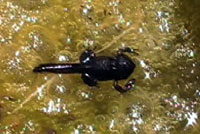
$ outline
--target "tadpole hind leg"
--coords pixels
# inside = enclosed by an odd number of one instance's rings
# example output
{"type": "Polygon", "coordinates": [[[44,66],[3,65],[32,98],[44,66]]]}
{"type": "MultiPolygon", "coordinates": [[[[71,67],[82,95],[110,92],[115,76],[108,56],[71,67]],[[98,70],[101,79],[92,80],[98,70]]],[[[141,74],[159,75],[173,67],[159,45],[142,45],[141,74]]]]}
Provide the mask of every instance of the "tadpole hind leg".
{"type": "Polygon", "coordinates": [[[125,88],[128,90],[130,90],[134,88],[135,84],[135,80],[136,81],[133,77],[133,79],[131,79],[125,84],[125,88]]]}
{"type": "Polygon", "coordinates": [[[95,57],[96,57],[94,52],[91,50],[87,50],[83,52],[80,57],[80,62],[84,64],[84,63],[88,63],[95,57]]]}
{"type": "Polygon", "coordinates": [[[121,87],[118,83],[118,81],[114,81],[114,84],[113,85],[115,89],[121,93],[125,93],[127,91],[121,87]]]}
{"type": "Polygon", "coordinates": [[[132,79],[130,80],[126,83],[124,88],[121,87],[118,83],[118,81],[114,81],[114,84],[113,85],[115,89],[121,93],[124,93],[130,90],[134,87],[135,79],[132,79]]]}
{"type": "Polygon", "coordinates": [[[81,77],[84,83],[90,86],[97,86],[97,80],[88,74],[86,72],[84,75],[83,73],[81,77]]]}

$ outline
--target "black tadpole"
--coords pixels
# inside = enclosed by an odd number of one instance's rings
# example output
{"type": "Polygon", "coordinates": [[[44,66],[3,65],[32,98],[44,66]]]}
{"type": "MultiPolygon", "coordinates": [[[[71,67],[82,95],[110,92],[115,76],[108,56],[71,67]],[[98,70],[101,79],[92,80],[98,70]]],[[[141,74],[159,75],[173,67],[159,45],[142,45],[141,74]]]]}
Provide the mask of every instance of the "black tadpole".
{"type": "Polygon", "coordinates": [[[131,89],[131,88],[130,84],[134,84],[135,80],[136,79],[131,79],[125,86],[123,89],[118,83],[119,80],[127,79],[132,73],[134,70],[136,65],[133,62],[128,56],[123,54],[127,50],[131,50],[126,48],[126,49],[122,50],[122,49],[118,52],[116,56],[111,57],[107,56],[95,56],[95,54],[92,50],[88,50],[84,51],[80,57],[80,63],[76,63],[56,64],[42,64],[37,67],[34,68],[32,72],[39,73],[47,72],[52,73],[75,74],[81,74],[81,77],[84,83],[90,86],[97,86],[97,81],[101,81],[114,80],[114,86],[116,90],[122,93],[123,93],[131,89]]]}

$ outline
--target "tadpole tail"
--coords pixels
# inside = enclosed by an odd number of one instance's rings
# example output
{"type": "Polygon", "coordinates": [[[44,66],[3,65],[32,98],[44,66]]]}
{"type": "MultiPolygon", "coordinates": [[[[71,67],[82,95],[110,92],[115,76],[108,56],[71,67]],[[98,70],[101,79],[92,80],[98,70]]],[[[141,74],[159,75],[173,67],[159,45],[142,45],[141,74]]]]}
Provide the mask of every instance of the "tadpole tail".
{"type": "Polygon", "coordinates": [[[48,72],[51,73],[67,73],[65,74],[70,73],[86,73],[88,71],[89,67],[84,65],[73,63],[75,64],[70,64],[66,63],[68,64],[42,64],[38,66],[33,69],[33,72],[38,73],[48,72]]]}

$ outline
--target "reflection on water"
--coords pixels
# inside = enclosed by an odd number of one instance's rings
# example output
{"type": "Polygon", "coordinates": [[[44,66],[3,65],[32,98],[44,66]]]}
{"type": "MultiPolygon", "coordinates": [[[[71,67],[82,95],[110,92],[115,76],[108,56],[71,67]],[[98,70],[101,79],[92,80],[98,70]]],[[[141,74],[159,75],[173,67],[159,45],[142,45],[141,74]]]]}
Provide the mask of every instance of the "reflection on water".
{"type": "MultiPolygon", "coordinates": [[[[1,89],[0,100],[0,133],[5,134],[12,134],[16,133],[25,134],[29,133],[60,134],[148,134],[178,134],[199,133],[200,92],[199,85],[200,81],[199,60],[199,40],[198,36],[199,30],[199,13],[197,9],[200,3],[196,1],[187,2],[187,0],[179,1],[170,0],[166,1],[154,0],[149,1],[143,0],[139,1],[135,0],[129,1],[112,0],[106,1],[97,0],[93,1],[89,0],[77,1],[67,0],[39,0],[35,1],[29,0],[0,0],[0,67],[2,71],[0,73],[0,85],[1,89]],[[79,75],[33,74],[32,69],[40,63],[63,62],[77,62],[82,51],[88,48],[93,49],[99,55],[114,55],[117,49],[127,46],[138,49],[139,56],[128,54],[137,65],[135,72],[130,76],[136,79],[135,89],[125,94],[121,94],[114,90],[110,81],[99,83],[98,88],[91,88],[84,84],[79,75]]],[[[124,84],[125,80],[120,83],[124,84]]]]}

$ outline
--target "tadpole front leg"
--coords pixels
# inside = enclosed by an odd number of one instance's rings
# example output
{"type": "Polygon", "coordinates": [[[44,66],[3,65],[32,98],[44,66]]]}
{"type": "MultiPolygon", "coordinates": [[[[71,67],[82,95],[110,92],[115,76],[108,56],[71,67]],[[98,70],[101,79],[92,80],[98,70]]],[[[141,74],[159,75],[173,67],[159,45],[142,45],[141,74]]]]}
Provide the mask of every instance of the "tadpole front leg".
{"type": "Polygon", "coordinates": [[[135,83],[135,79],[130,79],[132,80],[129,80],[125,85],[123,89],[118,83],[118,81],[114,81],[113,85],[115,89],[121,93],[124,93],[132,89],[133,89],[135,83]]]}
{"type": "Polygon", "coordinates": [[[138,55],[140,54],[137,53],[138,49],[134,49],[129,47],[123,47],[125,48],[120,48],[117,52],[118,54],[126,52],[124,53],[132,53],[138,55]]]}

